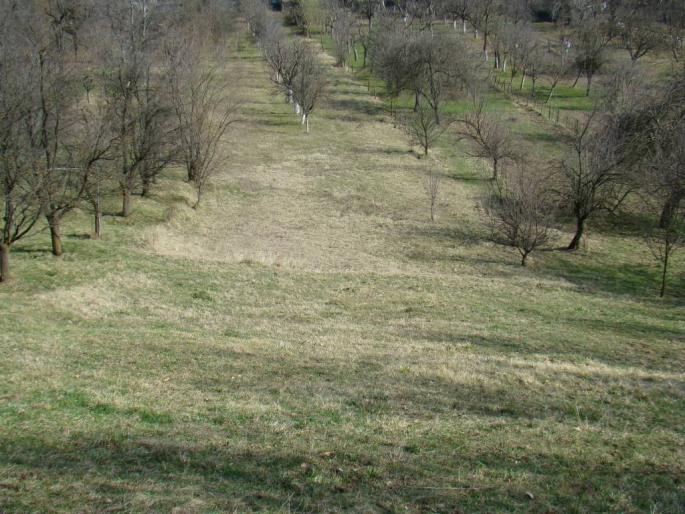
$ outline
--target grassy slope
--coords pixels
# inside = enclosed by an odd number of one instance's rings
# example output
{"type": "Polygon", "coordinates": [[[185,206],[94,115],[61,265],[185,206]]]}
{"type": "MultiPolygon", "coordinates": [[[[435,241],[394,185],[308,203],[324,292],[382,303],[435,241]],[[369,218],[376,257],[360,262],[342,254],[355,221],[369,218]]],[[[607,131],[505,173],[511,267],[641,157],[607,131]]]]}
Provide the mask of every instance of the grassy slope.
{"type": "Polygon", "coordinates": [[[312,135],[304,135],[287,105],[271,97],[264,66],[254,49],[245,47],[240,60],[228,64],[227,73],[243,75],[244,120],[231,136],[231,159],[199,212],[189,208],[191,192],[177,181],[164,181],[153,200],[138,200],[133,220],[108,218],[103,242],[83,240],[89,222],[82,214],[71,218],[64,259],[48,256],[45,233],[22,244],[13,256],[16,280],[0,291],[0,511],[171,511],[179,512],[306,511],[420,512],[475,511],[675,511],[683,504],[684,338],[683,298],[658,303],[653,297],[657,273],[641,244],[629,236],[592,233],[589,254],[542,253],[528,270],[519,268],[515,254],[483,242],[477,200],[487,177],[446,144],[437,150],[433,163],[415,157],[364,88],[336,69],[330,99],[312,117],[312,135]],[[438,222],[430,224],[422,182],[426,169],[442,161],[446,173],[438,222]]]}

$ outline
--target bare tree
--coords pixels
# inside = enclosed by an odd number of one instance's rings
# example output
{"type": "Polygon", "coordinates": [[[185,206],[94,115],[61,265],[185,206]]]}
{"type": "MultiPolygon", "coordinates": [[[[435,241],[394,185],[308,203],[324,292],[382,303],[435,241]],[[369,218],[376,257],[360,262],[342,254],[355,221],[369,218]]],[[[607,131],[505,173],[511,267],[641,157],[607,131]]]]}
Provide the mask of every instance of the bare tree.
{"type": "Polygon", "coordinates": [[[425,178],[425,189],[430,201],[430,220],[435,222],[435,216],[440,195],[441,178],[441,174],[431,168],[425,178]]]}
{"type": "Polygon", "coordinates": [[[573,66],[573,62],[569,59],[565,55],[568,50],[566,46],[566,41],[562,39],[559,43],[558,50],[558,55],[551,51],[545,55],[543,62],[544,75],[547,77],[549,90],[545,103],[549,103],[552,98],[557,87],[562,81],[568,78],[571,74],[573,66]]]}
{"type": "Polygon", "coordinates": [[[493,173],[492,180],[497,180],[499,176],[499,168],[502,162],[508,160],[518,160],[519,154],[510,129],[505,124],[501,117],[497,114],[486,110],[486,103],[484,99],[473,96],[473,110],[464,114],[457,122],[457,133],[460,138],[468,141],[471,148],[469,155],[473,157],[487,159],[491,161],[493,173]]]}
{"type": "Polygon", "coordinates": [[[307,134],[309,131],[309,121],[311,113],[313,112],[322,96],[324,95],[328,84],[325,69],[312,50],[304,52],[302,58],[292,85],[293,96],[298,106],[300,106],[302,123],[305,126],[307,134]]]}
{"type": "Polygon", "coordinates": [[[280,26],[272,25],[264,38],[263,49],[264,55],[272,70],[271,78],[278,91],[284,94],[289,103],[294,103],[293,92],[293,86],[301,65],[303,58],[307,51],[307,45],[300,41],[292,41],[284,35],[280,26]]]}
{"type": "Polygon", "coordinates": [[[469,17],[475,28],[481,32],[483,37],[483,46],[482,44],[483,57],[486,62],[489,60],[488,49],[489,38],[494,28],[498,8],[498,4],[497,0],[480,0],[471,4],[469,17]]]}
{"type": "Polygon", "coordinates": [[[581,75],[585,76],[587,81],[586,90],[586,96],[590,95],[593,77],[604,67],[606,60],[605,50],[611,39],[610,35],[607,35],[605,28],[599,21],[587,20],[578,26],[573,37],[577,74],[576,83],[581,75]]]}
{"type": "Polygon", "coordinates": [[[335,9],[333,14],[332,31],[332,38],[335,44],[334,51],[337,66],[346,66],[352,49],[354,30],[356,24],[356,20],[352,14],[347,9],[335,9]]]}
{"type": "Polygon", "coordinates": [[[100,103],[96,105],[89,105],[82,110],[77,121],[75,133],[77,138],[73,140],[70,146],[70,153],[72,161],[80,173],[81,190],[80,197],[91,205],[93,212],[93,239],[100,239],[102,235],[102,212],[101,199],[106,194],[113,194],[116,190],[114,170],[111,165],[114,156],[112,152],[115,142],[115,135],[111,125],[112,115],[106,104],[100,103]]]}
{"type": "Polygon", "coordinates": [[[578,128],[570,139],[568,156],[559,163],[562,203],[569,208],[575,220],[575,233],[567,248],[569,250],[577,250],[583,237],[588,219],[599,210],[613,208],[625,198],[623,165],[626,155],[624,150],[629,143],[621,140],[617,133],[594,110],[578,128]]]}
{"type": "Polygon", "coordinates": [[[622,45],[628,52],[633,63],[637,62],[640,58],[661,46],[663,39],[662,29],[658,27],[653,18],[655,13],[653,7],[648,8],[640,5],[625,7],[620,18],[619,33],[620,40],[622,45]]]}
{"type": "Polygon", "coordinates": [[[0,282],[10,279],[10,252],[13,244],[31,233],[43,213],[43,199],[40,193],[43,174],[36,169],[34,158],[41,158],[34,153],[35,146],[27,135],[26,127],[35,117],[34,93],[37,82],[35,72],[35,56],[27,46],[23,31],[26,13],[21,7],[2,3],[0,7],[0,32],[2,39],[0,46],[0,137],[0,203],[2,209],[2,222],[0,226],[0,282]]]}
{"type": "Polygon", "coordinates": [[[497,187],[493,187],[484,202],[484,206],[493,242],[517,249],[521,256],[521,265],[525,267],[530,254],[551,240],[552,233],[554,206],[547,181],[535,170],[530,169],[530,165],[523,164],[505,170],[497,187]]]}
{"type": "Polygon", "coordinates": [[[169,76],[169,96],[176,119],[180,160],[186,169],[188,180],[194,183],[197,194],[196,208],[200,203],[205,187],[220,161],[218,153],[221,141],[229,126],[236,121],[236,112],[238,103],[227,95],[228,86],[222,78],[217,65],[207,64],[202,51],[202,46],[196,37],[192,34],[186,37],[178,36],[167,49],[169,76]]]}
{"type": "Polygon", "coordinates": [[[105,55],[106,69],[103,79],[107,101],[113,115],[116,130],[122,200],[122,216],[129,216],[132,210],[132,196],[138,186],[142,184],[144,194],[148,194],[156,177],[171,160],[168,145],[170,110],[164,103],[161,94],[160,77],[153,65],[152,37],[148,26],[142,23],[147,18],[136,18],[124,9],[111,9],[108,13],[112,31],[113,40],[105,55]]]}
{"type": "Polygon", "coordinates": [[[409,139],[410,143],[418,145],[422,148],[424,156],[427,156],[430,150],[445,130],[437,121],[431,108],[421,103],[417,110],[405,112],[398,116],[400,124],[407,135],[409,139]]]}
{"type": "Polygon", "coordinates": [[[655,258],[661,264],[661,279],[659,296],[664,298],[666,291],[669,265],[675,251],[685,244],[685,222],[682,212],[677,212],[671,217],[668,224],[664,227],[655,226],[650,228],[647,234],[646,241],[650,250],[655,258]]]}

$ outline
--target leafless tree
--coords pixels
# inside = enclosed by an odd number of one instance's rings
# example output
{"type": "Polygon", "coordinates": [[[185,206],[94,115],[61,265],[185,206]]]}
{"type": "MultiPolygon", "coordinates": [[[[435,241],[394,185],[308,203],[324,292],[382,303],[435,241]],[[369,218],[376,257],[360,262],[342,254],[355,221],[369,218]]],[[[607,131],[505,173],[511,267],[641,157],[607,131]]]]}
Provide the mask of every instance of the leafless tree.
{"type": "Polygon", "coordinates": [[[331,32],[335,47],[334,50],[337,66],[346,66],[348,60],[352,49],[354,32],[356,20],[352,13],[346,9],[338,8],[333,11],[333,19],[331,32]]]}
{"type": "Polygon", "coordinates": [[[562,39],[558,46],[558,54],[553,51],[546,54],[543,61],[544,76],[547,78],[549,90],[545,103],[549,103],[553,96],[558,85],[564,80],[570,77],[573,67],[573,60],[567,59],[565,55],[567,51],[566,42],[562,39]]]}
{"type": "Polygon", "coordinates": [[[293,92],[293,86],[301,65],[304,56],[308,50],[306,43],[299,41],[293,41],[286,37],[279,26],[273,25],[267,33],[264,39],[263,48],[264,55],[272,70],[271,78],[278,91],[284,94],[289,103],[294,103],[293,92]]]}
{"type": "Polygon", "coordinates": [[[486,62],[489,60],[488,48],[489,38],[495,26],[499,6],[497,0],[480,0],[471,4],[470,9],[469,18],[476,29],[482,33],[483,41],[482,49],[483,53],[483,57],[486,62]]]}
{"type": "Polygon", "coordinates": [[[418,145],[422,148],[424,157],[428,155],[430,148],[432,148],[444,131],[444,129],[436,119],[431,108],[422,103],[416,110],[404,112],[398,115],[400,125],[408,136],[410,143],[418,145]]]}
{"type": "Polygon", "coordinates": [[[430,201],[430,220],[435,222],[435,216],[440,195],[441,178],[441,174],[431,168],[425,178],[425,189],[430,201]]]}
{"type": "Polygon", "coordinates": [[[325,93],[328,84],[326,72],[323,66],[313,51],[307,50],[303,55],[292,85],[293,96],[301,111],[302,124],[304,125],[308,134],[310,126],[309,122],[311,114],[317,106],[319,101],[325,93]]]}
{"type": "Polygon", "coordinates": [[[42,188],[42,174],[33,160],[42,157],[34,152],[36,146],[28,136],[26,128],[36,116],[34,99],[37,81],[36,72],[36,58],[25,36],[25,30],[31,23],[32,13],[29,6],[0,2],[0,77],[0,170],[0,181],[2,216],[0,227],[0,281],[7,281],[10,276],[10,252],[13,244],[30,234],[43,214],[43,198],[39,193],[42,188]]]}
{"type": "Polygon", "coordinates": [[[654,17],[656,13],[653,6],[649,7],[642,5],[633,5],[624,7],[620,16],[619,29],[618,31],[621,43],[629,54],[632,62],[636,62],[648,53],[660,47],[663,41],[663,35],[662,30],[656,23],[654,17]]]}
{"type": "Polygon", "coordinates": [[[575,60],[577,71],[576,84],[579,77],[584,75],[587,81],[586,86],[586,96],[590,95],[593,77],[605,66],[606,60],[606,48],[611,40],[611,36],[607,32],[605,27],[601,22],[589,19],[579,24],[573,34],[573,41],[575,53],[575,60]]]}
{"type": "Polygon", "coordinates": [[[518,159],[519,154],[510,129],[505,124],[501,116],[496,113],[487,111],[485,100],[474,96],[473,101],[473,109],[457,120],[457,133],[460,139],[465,139],[469,144],[471,149],[469,153],[470,157],[483,158],[490,160],[493,172],[492,179],[496,181],[499,177],[499,168],[502,162],[509,160],[514,161],[518,159]]]}
{"type": "Polygon", "coordinates": [[[163,99],[159,70],[153,66],[154,55],[150,28],[142,23],[146,18],[134,18],[124,9],[111,9],[108,13],[112,31],[112,41],[105,54],[106,67],[103,79],[108,104],[113,115],[113,123],[116,129],[122,199],[122,216],[129,216],[132,210],[132,195],[138,186],[142,185],[144,195],[148,194],[157,176],[166,166],[172,157],[169,146],[171,110],[163,99]]]}
{"type": "Polygon", "coordinates": [[[655,226],[650,228],[647,233],[646,241],[650,250],[655,258],[661,264],[661,279],[659,296],[664,298],[666,291],[669,265],[674,253],[685,244],[685,224],[684,213],[676,212],[670,219],[667,225],[664,227],[655,226]]]}
{"type": "Polygon", "coordinates": [[[396,95],[405,90],[413,91],[415,99],[415,109],[418,110],[421,99],[425,100],[433,111],[436,122],[440,122],[441,107],[446,97],[458,89],[465,89],[473,82],[476,75],[468,50],[460,39],[451,34],[431,33],[427,31],[417,31],[399,26],[383,19],[377,26],[372,48],[372,65],[377,74],[386,81],[392,94],[396,95]]]}
{"type": "Polygon", "coordinates": [[[624,150],[630,143],[621,140],[617,132],[594,110],[575,131],[570,140],[568,156],[561,161],[559,165],[562,203],[568,207],[574,218],[576,226],[574,236],[566,249],[577,250],[583,237],[588,219],[597,212],[603,209],[612,209],[626,197],[623,165],[627,156],[624,150]]]}
{"type": "Polygon", "coordinates": [[[221,141],[229,126],[236,121],[237,101],[228,96],[228,85],[216,65],[210,63],[221,59],[210,57],[203,55],[203,47],[195,34],[190,33],[184,37],[179,34],[167,48],[169,96],[176,120],[180,160],[186,169],[188,180],[194,183],[197,194],[196,207],[200,202],[205,188],[211,176],[221,161],[218,154],[221,141]]]}
{"type": "Polygon", "coordinates": [[[548,183],[539,171],[531,169],[529,164],[519,164],[518,166],[507,168],[503,173],[497,187],[493,187],[484,202],[484,206],[493,242],[517,249],[521,256],[521,265],[525,267],[530,254],[551,240],[554,215],[554,206],[548,183]]]}
{"type": "MultiPolygon", "coordinates": [[[[12,245],[30,233],[42,215],[43,211],[42,199],[38,194],[42,186],[39,173],[35,170],[30,142],[25,136],[24,126],[34,106],[26,92],[34,82],[34,78],[29,72],[30,57],[19,49],[19,45],[13,45],[19,34],[13,31],[3,30],[4,41],[9,44],[0,45],[0,74],[3,78],[0,82],[0,186],[2,194],[0,201],[3,210],[0,236],[0,282],[9,280],[10,274],[10,252],[12,245]]],[[[10,13],[0,11],[6,21],[11,20],[10,13]]]]}

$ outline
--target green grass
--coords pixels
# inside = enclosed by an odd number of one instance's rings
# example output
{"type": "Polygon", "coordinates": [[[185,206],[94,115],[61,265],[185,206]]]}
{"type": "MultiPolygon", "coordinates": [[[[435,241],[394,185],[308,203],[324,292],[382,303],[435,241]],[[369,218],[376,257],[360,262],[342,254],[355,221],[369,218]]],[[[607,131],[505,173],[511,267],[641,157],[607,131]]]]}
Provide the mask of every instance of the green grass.
{"type": "MultiPolygon", "coordinates": [[[[172,172],[150,199],[136,198],[134,216],[128,220],[107,216],[103,241],[85,240],[90,220],[86,213],[74,213],[65,226],[65,255],[58,260],[49,255],[45,231],[17,246],[12,256],[14,281],[0,287],[0,511],[9,512],[682,512],[685,409],[685,340],[683,260],[674,261],[671,297],[661,302],[656,297],[658,270],[638,237],[613,231],[609,223],[591,223],[588,250],[573,254],[549,251],[534,254],[530,269],[521,269],[516,253],[487,243],[478,208],[488,174],[446,139],[428,159],[417,159],[383,110],[382,102],[369,96],[363,82],[333,67],[329,98],[311,115],[312,133],[306,136],[286,102],[272,97],[264,64],[248,43],[239,57],[227,63],[227,75],[241,78],[242,118],[227,141],[228,161],[199,210],[191,210],[192,191],[172,172]],[[445,174],[437,221],[431,224],[422,179],[430,166],[445,174]]],[[[549,130],[533,115],[508,106],[532,145],[549,130]]],[[[570,234],[562,229],[555,244],[566,242],[570,234]]]]}

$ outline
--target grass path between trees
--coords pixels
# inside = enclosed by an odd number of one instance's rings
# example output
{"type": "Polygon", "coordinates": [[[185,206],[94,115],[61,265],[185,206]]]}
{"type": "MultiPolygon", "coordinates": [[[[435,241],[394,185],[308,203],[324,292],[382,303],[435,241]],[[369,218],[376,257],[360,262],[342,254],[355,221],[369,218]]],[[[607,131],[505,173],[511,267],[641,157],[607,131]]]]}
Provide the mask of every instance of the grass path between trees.
{"type": "Polygon", "coordinates": [[[446,143],[430,159],[418,159],[362,84],[332,67],[331,95],[311,117],[312,134],[305,135],[289,105],[272,95],[264,63],[250,43],[243,42],[239,58],[226,63],[226,74],[241,78],[244,111],[225,148],[230,157],[200,209],[192,210],[192,191],[172,172],[149,201],[137,197],[131,220],[108,216],[103,241],[86,240],[89,218],[80,212],[68,221],[63,259],[50,257],[45,232],[16,247],[13,256],[14,281],[0,288],[0,509],[5,512],[643,512],[677,512],[685,502],[683,483],[685,435],[685,325],[683,298],[659,302],[654,297],[657,271],[639,240],[628,234],[591,232],[590,250],[573,255],[547,251],[535,256],[529,269],[521,269],[515,254],[487,243],[479,217],[479,198],[489,174],[446,143]],[[423,180],[430,166],[445,173],[437,222],[431,223],[423,180]]]}

